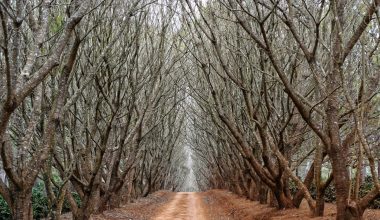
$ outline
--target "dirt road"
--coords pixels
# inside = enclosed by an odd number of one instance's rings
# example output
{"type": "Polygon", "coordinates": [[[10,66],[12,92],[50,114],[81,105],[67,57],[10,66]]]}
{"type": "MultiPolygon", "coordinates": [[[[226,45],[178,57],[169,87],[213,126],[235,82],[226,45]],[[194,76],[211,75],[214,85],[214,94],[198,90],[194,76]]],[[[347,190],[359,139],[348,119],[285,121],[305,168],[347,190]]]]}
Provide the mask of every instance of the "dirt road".
{"type": "MultiPolygon", "coordinates": [[[[226,191],[220,190],[210,190],[212,191],[191,193],[179,192],[179,193],[164,191],[157,192],[145,198],[142,198],[132,203],[126,204],[120,208],[107,211],[101,214],[92,216],[91,220],[252,220],[256,219],[265,220],[316,220],[311,215],[306,202],[302,204],[300,209],[281,210],[254,202],[238,196],[226,191]]],[[[327,203],[325,209],[325,216],[317,218],[319,220],[331,220],[335,219],[335,205],[327,203]]],[[[380,210],[367,210],[363,219],[372,220],[376,220],[380,219],[380,210]]]]}
{"type": "Polygon", "coordinates": [[[158,213],[158,216],[153,219],[156,220],[170,220],[174,219],[189,220],[206,220],[204,213],[202,208],[201,199],[197,193],[192,192],[190,193],[181,192],[176,194],[171,202],[162,208],[162,212],[158,213]]]}

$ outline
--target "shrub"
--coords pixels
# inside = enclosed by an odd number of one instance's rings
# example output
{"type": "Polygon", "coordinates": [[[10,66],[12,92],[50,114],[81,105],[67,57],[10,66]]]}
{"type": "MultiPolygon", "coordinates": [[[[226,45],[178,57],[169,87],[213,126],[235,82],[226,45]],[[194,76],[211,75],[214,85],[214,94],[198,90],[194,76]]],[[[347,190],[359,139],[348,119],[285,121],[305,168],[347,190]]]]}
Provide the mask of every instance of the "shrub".
{"type": "MultiPolygon", "coordinates": [[[[40,219],[47,216],[48,212],[48,208],[47,197],[45,193],[44,183],[38,183],[33,187],[32,192],[32,198],[33,218],[36,219],[40,219]]],[[[11,212],[8,205],[4,199],[0,195],[0,220],[7,220],[11,219],[11,212]]]]}
{"type": "MultiPolygon", "coordinates": [[[[371,176],[367,176],[361,186],[359,192],[359,197],[363,197],[374,188],[374,186],[373,181],[371,176]]],[[[331,203],[336,201],[336,197],[335,188],[332,182],[327,188],[325,192],[324,198],[325,202],[327,202],[331,203]]],[[[372,202],[371,201],[369,208],[376,209],[380,209],[380,197],[379,197],[372,202]]],[[[290,190],[293,195],[297,192],[297,188],[296,184],[292,181],[289,181],[289,186],[290,190]]],[[[313,183],[310,189],[310,193],[315,200],[316,197],[316,188],[314,184],[313,183]]]]}
{"type": "Polygon", "coordinates": [[[33,215],[34,219],[39,219],[47,216],[49,212],[48,203],[48,199],[46,194],[45,187],[43,182],[39,182],[33,187],[32,192],[32,199],[33,215]]]}
{"type": "MultiPolygon", "coordinates": [[[[325,191],[324,198],[325,202],[329,202],[330,203],[335,201],[336,200],[335,193],[335,189],[332,183],[331,185],[330,183],[329,187],[327,187],[325,191]]],[[[289,181],[289,185],[290,191],[292,194],[293,196],[298,190],[298,189],[296,185],[293,181],[289,181]]],[[[310,193],[314,200],[316,197],[316,188],[314,183],[313,183],[310,189],[310,193]]]]}
{"type": "MultiPolygon", "coordinates": [[[[374,186],[373,181],[371,176],[367,176],[364,181],[360,188],[359,194],[362,198],[364,196],[374,188],[374,186]]],[[[378,198],[371,202],[369,208],[378,209],[380,209],[380,197],[378,197],[378,198]]]]}
{"type": "Polygon", "coordinates": [[[0,197],[0,220],[4,220],[11,219],[11,213],[8,205],[5,201],[1,195],[0,197]]]}
{"type": "MultiPolygon", "coordinates": [[[[33,215],[33,219],[39,219],[47,217],[50,211],[48,205],[48,199],[46,194],[45,187],[43,182],[39,182],[33,187],[32,192],[32,201],[33,215]]],[[[8,205],[4,199],[0,196],[0,220],[7,220],[11,219],[11,213],[8,205]]],[[[68,212],[70,211],[70,207],[67,201],[65,201],[62,212],[68,212]]],[[[79,206],[80,204],[80,199],[78,194],[77,193],[73,193],[73,195],[79,206]]],[[[59,192],[54,192],[57,193],[59,192]]]]}

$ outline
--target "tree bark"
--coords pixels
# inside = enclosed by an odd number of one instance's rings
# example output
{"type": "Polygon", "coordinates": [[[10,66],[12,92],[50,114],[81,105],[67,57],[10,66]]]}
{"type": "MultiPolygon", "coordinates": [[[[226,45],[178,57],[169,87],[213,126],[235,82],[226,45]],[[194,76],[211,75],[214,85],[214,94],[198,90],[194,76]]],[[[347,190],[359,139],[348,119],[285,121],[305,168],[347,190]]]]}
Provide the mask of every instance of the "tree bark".
{"type": "MultiPolygon", "coordinates": [[[[314,177],[314,163],[313,163],[310,168],[305,178],[304,183],[307,188],[311,188],[310,187],[313,181],[314,177]]],[[[299,208],[300,205],[304,197],[304,195],[303,191],[299,189],[293,197],[293,203],[295,207],[299,208]]]]}
{"type": "Polygon", "coordinates": [[[99,196],[95,195],[98,193],[94,192],[91,193],[87,195],[86,194],[82,202],[81,206],[77,211],[76,215],[74,216],[73,217],[74,220],[86,220],[90,219],[91,215],[96,211],[98,206],[97,201],[99,198],[99,196]]]}
{"type": "Polygon", "coordinates": [[[339,90],[338,86],[340,82],[339,78],[343,71],[342,67],[343,61],[343,41],[342,37],[344,21],[344,5],[345,1],[334,1],[330,4],[334,5],[332,10],[334,18],[332,20],[331,24],[332,42],[331,46],[332,52],[330,60],[331,69],[327,75],[326,79],[327,84],[326,88],[328,93],[330,94],[327,100],[326,112],[327,126],[327,133],[329,137],[329,143],[326,144],[328,154],[331,160],[333,170],[335,190],[336,189],[337,220],[344,220],[351,219],[348,214],[349,192],[349,173],[346,166],[347,156],[347,150],[342,146],[339,127],[339,90]]]}
{"type": "Polygon", "coordinates": [[[348,171],[346,167],[345,160],[343,160],[337,154],[333,154],[331,155],[333,171],[334,179],[334,183],[336,191],[336,195],[337,215],[337,220],[344,220],[351,219],[353,218],[349,218],[351,212],[348,212],[349,192],[349,175],[348,171]]]}
{"type": "Polygon", "coordinates": [[[13,203],[11,207],[12,217],[13,220],[31,220],[33,219],[33,215],[31,197],[31,192],[17,191],[15,192],[14,192],[12,196],[13,198],[13,203]]]}
{"type": "Polygon", "coordinates": [[[291,198],[287,196],[284,190],[274,190],[274,195],[277,201],[278,208],[280,209],[284,209],[295,208],[294,204],[293,203],[291,198]]]}
{"type": "Polygon", "coordinates": [[[316,203],[315,216],[322,216],[324,215],[324,211],[325,203],[323,194],[321,195],[317,195],[316,202],[316,203]]]}
{"type": "Polygon", "coordinates": [[[259,187],[259,200],[260,204],[267,204],[268,202],[268,189],[264,184],[260,184],[259,187]]]}

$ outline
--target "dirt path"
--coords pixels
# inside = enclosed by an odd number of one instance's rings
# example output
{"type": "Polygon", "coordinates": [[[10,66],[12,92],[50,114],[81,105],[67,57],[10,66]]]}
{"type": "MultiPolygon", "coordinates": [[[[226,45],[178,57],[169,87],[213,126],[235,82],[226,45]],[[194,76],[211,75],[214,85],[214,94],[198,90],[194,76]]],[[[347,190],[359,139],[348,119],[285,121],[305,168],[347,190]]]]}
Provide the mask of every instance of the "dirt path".
{"type": "MultiPolygon", "coordinates": [[[[324,217],[312,218],[306,202],[302,202],[300,209],[281,210],[246,199],[229,192],[221,190],[211,190],[211,191],[191,193],[177,193],[165,191],[157,192],[145,198],[141,198],[133,203],[126,204],[120,208],[107,211],[101,214],[92,216],[91,220],[259,220],[328,220],[334,220],[336,211],[335,204],[325,203],[325,213],[324,217]]],[[[364,219],[369,220],[380,220],[380,210],[367,210],[364,215],[364,219]]],[[[63,218],[68,220],[72,218],[63,218]]]]}
{"type": "Polygon", "coordinates": [[[202,207],[202,202],[200,196],[196,193],[193,192],[189,193],[181,192],[177,193],[171,202],[162,208],[162,210],[154,220],[196,220],[206,220],[202,207]]]}

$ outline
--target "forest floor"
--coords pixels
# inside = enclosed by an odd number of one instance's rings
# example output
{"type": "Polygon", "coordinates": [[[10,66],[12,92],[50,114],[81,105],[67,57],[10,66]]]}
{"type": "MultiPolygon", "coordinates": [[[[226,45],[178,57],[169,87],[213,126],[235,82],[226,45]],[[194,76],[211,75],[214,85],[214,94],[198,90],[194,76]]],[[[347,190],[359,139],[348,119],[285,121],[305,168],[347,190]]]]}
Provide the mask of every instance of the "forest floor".
{"type": "MultiPolygon", "coordinates": [[[[306,204],[302,204],[300,209],[282,210],[278,210],[267,205],[262,205],[256,202],[251,201],[228,192],[220,190],[210,190],[212,191],[194,193],[186,192],[177,193],[162,191],[153,194],[146,198],[140,199],[133,203],[128,204],[118,209],[107,211],[102,214],[93,216],[92,220],[186,220],[264,220],[268,219],[279,220],[299,220],[303,219],[326,220],[335,219],[335,206],[332,204],[326,204],[325,217],[312,218],[306,204]]],[[[365,219],[370,220],[376,220],[380,219],[380,210],[367,210],[365,213],[365,219]]]]}

